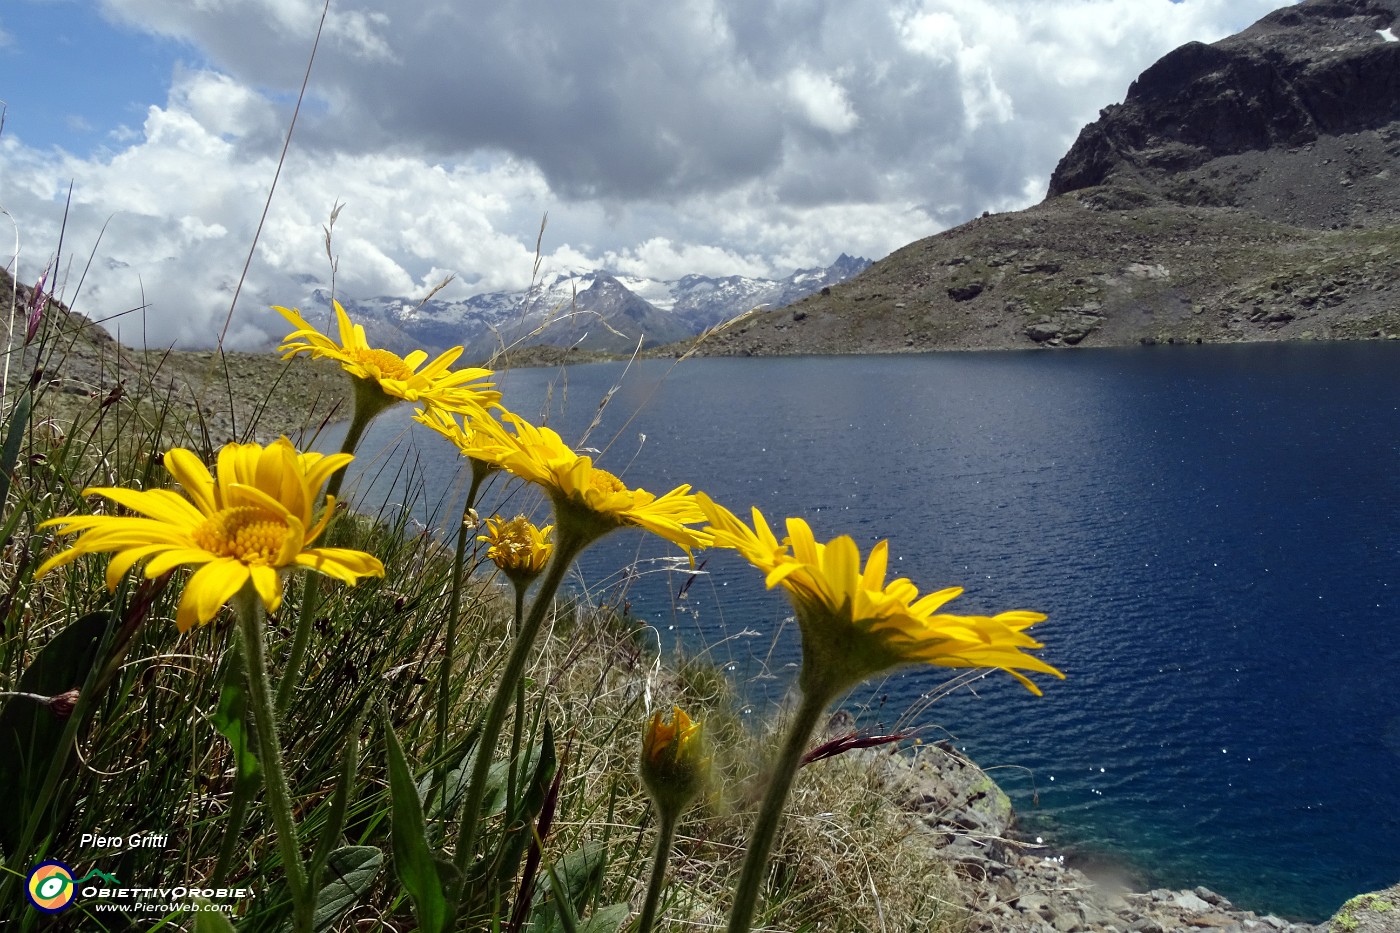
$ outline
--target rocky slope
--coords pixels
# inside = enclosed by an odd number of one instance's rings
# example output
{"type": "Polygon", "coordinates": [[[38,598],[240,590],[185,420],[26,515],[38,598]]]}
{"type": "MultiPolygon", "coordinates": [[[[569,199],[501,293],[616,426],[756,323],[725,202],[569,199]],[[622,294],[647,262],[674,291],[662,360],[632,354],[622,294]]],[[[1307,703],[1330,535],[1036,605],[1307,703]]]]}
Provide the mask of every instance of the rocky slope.
{"type": "Polygon", "coordinates": [[[1191,43],[1167,55],[1139,76],[1122,104],[1107,108],[1059,162],[1046,201],[1026,211],[983,217],[901,249],[855,278],[775,312],[757,315],[714,340],[704,352],[731,355],[873,352],[1305,339],[1377,339],[1400,335],[1400,284],[1395,257],[1400,220],[1400,42],[1392,41],[1400,0],[1307,0],[1276,11],[1242,32],[1212,45],[1191,43]]]}
{"type": "Polygon", "coordinates": [[[985,772],[944,742],[907,752],[871,751],[866,758],[892,800],[910,814],[913,838],[953,863],[964,882],[960,889],[968,915],[968,933],[1155,933],[1194,931],[1222,933],[1316,933],[1345,926],[1297,923],[1235,907],[1227,898],[1201,885],[1191,890],[1137,890],[1105,868],[1076,867],[1071,859],[1036,840],[1023,839],[1014,831],[1015,815],[1007,798],[985,772]]]}
{"type": "Polygon", "coordinates": [[[201,447],[254,436],[262,441],[314,428],[324,419],[349,418],[350,385],[337,366],[282,362],[274,353],[138,350],[119,344],[101,327],[55,301],[35,297],[34,287],[16,283],[0,268],[0,346],[10,348],[3,367],[5,411],[27,385],[35,388],[35,421],[62,435],[80,425],[90,427],[101,410],[118,404],[146,423],[161,423],[167,443],[201,447]],[[36,306],[32,339],[25,340],[36,306]]]}

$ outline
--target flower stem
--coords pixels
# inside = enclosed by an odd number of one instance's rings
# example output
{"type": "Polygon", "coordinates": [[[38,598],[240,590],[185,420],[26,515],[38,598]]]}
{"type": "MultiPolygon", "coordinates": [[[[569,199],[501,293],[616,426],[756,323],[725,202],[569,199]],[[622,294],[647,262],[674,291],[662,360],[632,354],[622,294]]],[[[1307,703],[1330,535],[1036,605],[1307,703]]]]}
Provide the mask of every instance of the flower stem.
{"type": "Polygon", "coordinates": [[[669,814],[657,808],[660,821],[648,890],[637,928],[635,933],[650,933],[654,925],[664,884],[666,869],[676,833],[678,821],[678,814],[669,814]]]}
{"type": "Polygon", "coordinates": [[[805,691],[772,774],[757,818],[751,833],[727,928],[728,933],[746,933],[750,930],[769,857],[792,783],[813,732],[831,698],[829,691],[816,690],[809,692],[805,691]]]}
{"type": "MultiPolygon", "coordinates": [[[[518,760],[523,739],[525,695],[525,685],[523,676],[516,683],[509,763],[506,800],[513,805],[518,777],[518,760]]],[[[524,601],[528,583],[515,583],[514,620],[514,632],[519,633],[524,614],[524,601]]]]}
{"type": "Polygon", "coordinates": [[[468,522],[481,482],[481,477],[474,470],[472,483],[468,492],[457,536],[455,558],[451,574],[450,595],[442,661],[440,666],[434,744],[434,759],[439,762],[436,778],[444,806],[447,802],[446,776],[449,769],[444,759],[451,693],[450,687],[455,666],[457,631],[460,619],[460,599],[465,570],[466,553],[472,528],[468,522]]]}
{"type": "MultiPolygon", "coordinates": [[[[298,623],[278,689],[276,710],[279,716],[286,712],[300,677],[301,668],[304,662],[315,617],[321,606],[322,595],[320,578],[307,573],[298,623]]],[[[341,446],[341,453],[353,454],[368,425],[385,406],[366,399],[368,390],[362,390],[356,380],[356,403],[353,417],[341,446]]],[[[331,476],[326,489],[327,500],[338,496],[344,479],[345,469],[339,469],[331,476]]]]}
{"type": "Polygon", "coordinates": [[[521,626],[490,705],[477,742],[475,760],[462,813],[455,863],[462,876],[462,887],[458,900],[462,901],[469,879],[467,868],[474,857],[478,831],[482,820],[480,812],[493,755],[508,709],[511,705],[536,638],[557,590],[574,559],[592,539],[583,535],[572,535],[562,531],[528,616],[521,626]]]}
{"type": "Polygon", "coordinates": [[[293,906],[293,927],[296,933],[311,933],[316,896],[300,851],[300,842],[293,814],[291,796],[284,769],[277,730],[277,722],[263,641],[264,618],[260,599],[249,582],[233,599],[243,651],[248,685],[248,703],[253,715],[267,806],[274,824],[293,906]]]}

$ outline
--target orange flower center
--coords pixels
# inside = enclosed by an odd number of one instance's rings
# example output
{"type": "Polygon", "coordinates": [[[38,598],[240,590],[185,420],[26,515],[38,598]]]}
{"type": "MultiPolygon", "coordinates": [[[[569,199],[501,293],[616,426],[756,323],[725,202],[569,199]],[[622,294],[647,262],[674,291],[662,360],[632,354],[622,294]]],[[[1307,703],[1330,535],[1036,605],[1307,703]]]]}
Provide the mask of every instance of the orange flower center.
{"type": "Polygon", "coordinates": [[[347,348],[347,354],[355,357],[356,362],[377,372],[380,377],[402,381],[408,380],[414,375],[402,358],[389,351],[375,348],[353,349],[347,348]]]}
{"type": "Polygon", "coordinates": [[[289,530],[285,522],[261,509],[249,505],[224,509],[212,515],[192,533],[193,542],[203,550],[226,557],[233,557],[248,564],[273,564],[280,553],[289,530]]]}
{"type": "Polygon", "coordinates": [[[614,475],[604,470],[594,468],[591,473],[590,482],[592,489],[605,495],[611,495],[628,491],[626,485],[614,475]]]}

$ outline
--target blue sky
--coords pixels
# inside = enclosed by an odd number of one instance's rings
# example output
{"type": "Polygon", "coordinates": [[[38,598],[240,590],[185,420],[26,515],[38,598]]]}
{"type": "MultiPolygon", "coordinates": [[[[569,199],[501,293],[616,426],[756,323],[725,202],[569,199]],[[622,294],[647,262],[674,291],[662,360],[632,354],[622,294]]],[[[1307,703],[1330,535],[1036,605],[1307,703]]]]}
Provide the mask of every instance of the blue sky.
{"type": "Polygon", "coordinates": [[[0,26],[9,38],[0,55],[0,99],[21,104],[7,113],[5,131],[22,137],[27,144],[41,149],[57,145],[82,156],[116,141],[110,136],[122,127],[140,127],[149,105],[165,101],[176,61],[199,62],[198,52],[192,46],[112,23],[87,2],[27,2],[19,0],[0,12],[0,26]]]}
{"type": "MultiPolygon", "coordinates": [[[[543,243],[545,272],[597,268],[667,280],[687,273],[773,275],[831,262],[841,251],[874,258],[985,211],[1017,209],[1039,201],[1058,158],[1101,107],[1119,100],[1137,73],[1178,44],[1235,33],[1278,5],[1280,0],[863,0],[514,0],[334,0],[309,94],[230,336],[234,345],[260,346],[282,326],[266,305],[299,303],[330,278],[321,230],[335,204],[345,204],[334,230],[340,292],[357,297],[420,294],[448,273],[458,276],[444,298],[528,285],[541,218],[550,216],[543,243]]],[[[144,326],[153,343],[195,346],[212,343],[257,224],[322,7],[317,0],[6,0],[0,7],[0,96],[8,110],[0,145],[0,203],[19,243],[6,263],[30,280],[53,258],[69,183],[75,192],[64,238],[69,257],[95,258],[75,308],[97,318],[145,303],[144,326]]]]}

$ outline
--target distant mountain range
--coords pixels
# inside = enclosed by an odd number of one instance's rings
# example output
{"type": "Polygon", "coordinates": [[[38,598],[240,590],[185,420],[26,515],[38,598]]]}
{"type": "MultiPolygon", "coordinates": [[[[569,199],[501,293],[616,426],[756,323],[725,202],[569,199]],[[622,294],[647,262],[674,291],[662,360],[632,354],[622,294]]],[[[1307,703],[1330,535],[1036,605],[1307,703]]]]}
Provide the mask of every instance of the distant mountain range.
{"type": "MultiPolygon", "coordinates": [[[[484,293],[460,300],[429,299],[425,303],[399,297],[339,298],[351,318],[363,325],[372,344],[402,353],[417,348],[439,350],[458,345],[467,347],[466,359],[484,359],[502,346],[545,345],[622,353],[641,345],[650,347],[682,340],[717,324],[757,308],[777,309],[855,276],[871,265],[871,261],[842,254],[831,266],[798,270],[782,279],[688,275],[670,282],[598,272],[556,274],[525,291],[484,293]]],[[[319,288],[301,308],[313,322],[330,311],[331,295],[319,288]]]]}

